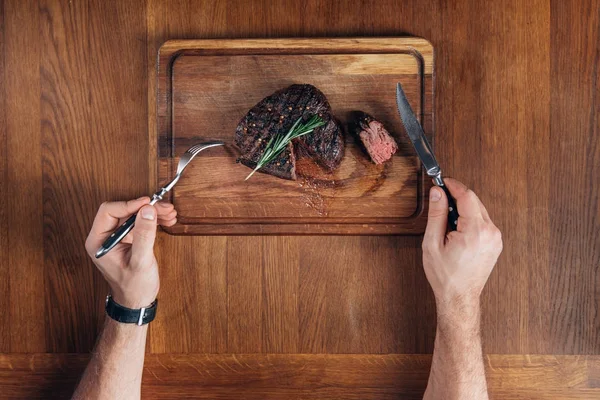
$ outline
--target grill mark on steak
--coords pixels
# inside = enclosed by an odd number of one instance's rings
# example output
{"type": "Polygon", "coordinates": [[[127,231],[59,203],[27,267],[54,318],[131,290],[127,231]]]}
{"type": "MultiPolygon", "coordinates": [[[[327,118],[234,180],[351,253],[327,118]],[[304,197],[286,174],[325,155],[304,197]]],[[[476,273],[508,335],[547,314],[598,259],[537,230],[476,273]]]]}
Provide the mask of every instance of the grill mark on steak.
{"type": "MultiPolygon", "coordinates": [[[[279,122],[279,117],[281,114],[281,109],[271,101],[267,101],[263,108],[269,111],[265,113],[255,109],[259,107],[261,103],[254,107],[244,118],[240,124],[249,131],[254,133],[245,136],[244,144],[250,144],[252,147],[248,155],[252,156],[256,151],[260,151],[261,154],[273,133],[280,134],[283,127],[279,122]],[[267,140],[263,143],[254,139],[259,138],[263,140],[267,140]]],[[[289,97],[289,93],[283,93],[280,95],[289,97]]],[[[263,101],[270,99],[270,96],[263,101]]],[[[283,102],[287,102],[287,97],[283,102]]]]}
{"type": "Polygon", "coordinates": [[[342,129],[331,113],[331,108],[324,94],[314,86],[296,84],[276,92],[257,103],[242,119],[236,128],[235,143],[242,153],[238,161],[251,168],[255,168],[269,141],[274,135],[287,134],[297,119],[301,117],[305,121],[315,114],[319,115],[324,121],[325,125],[316,129],[310,134],[294,140],[294,144],[290,144],[277,158],[258,171],[286,179],[296,179],[295,161],[297,157],[309,157],[328,171],[332,171],[340,165],[344,152],[344,143],[342,129]],[[296,154],[294,145],[303,147],[301,151],[296,154]]]}
{"type": "MultiPolygon", "coordinates": [[[[236,145],[241,149],[247,149],[246,153],[237,160],[243,164],[254,170],[268,142],[273,135],[281,133],[283,126],[279,122],[279,117],[280,113],[276,104],[272,100],[273,95],[264,99],[260,102],[243,117],[236,130],[236,145]]],[[[270,171],[271,174],[284,179],[295,179],[295,159],[290,145],[278,157],[263,167],[261,170],[270,171]]],[[[289,93],[280,93],[285,102],[289,97],[289,93]]]]}
{"type": "Polygon", "coordinates": [[[341,128],[339,124],[334,118],[330,118],[325,125],[315,130],[316,135],[308,135],[299,139],[299,142],[317,162],[327,170],[331,171],[339,167],[344,150],[344,142],[341,128]],[[328,132],[336,132],[340,132],[340,135],[329,135],[328,132]]]}

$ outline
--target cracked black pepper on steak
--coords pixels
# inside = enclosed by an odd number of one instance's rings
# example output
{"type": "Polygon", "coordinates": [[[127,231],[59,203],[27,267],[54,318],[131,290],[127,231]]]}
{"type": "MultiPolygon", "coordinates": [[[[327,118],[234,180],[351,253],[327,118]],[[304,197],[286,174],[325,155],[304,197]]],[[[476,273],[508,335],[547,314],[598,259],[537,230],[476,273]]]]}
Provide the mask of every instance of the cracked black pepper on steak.
{"type": "Polygon", "coordinates": [[[309,157],[327,171],[332,171],[339,167],[344,153],[344,140],[342,130],[332,114],[330,106],[324,94],[314,86],[306,84],[294,84],[267,97],[254,106],[242,119],[236,128],[235,143],[242,153],[238,161],[252,169],[254,169],[264,150],[272,136],[278,134],[286,134],[298,118],[302,117],[305,122],[313,115],[317,115],[326,123],[322,126],[317,128],[311,133],[296,139],[275,159],[258,171],[285,179],[296,180],[296,157],[309,157]]]}

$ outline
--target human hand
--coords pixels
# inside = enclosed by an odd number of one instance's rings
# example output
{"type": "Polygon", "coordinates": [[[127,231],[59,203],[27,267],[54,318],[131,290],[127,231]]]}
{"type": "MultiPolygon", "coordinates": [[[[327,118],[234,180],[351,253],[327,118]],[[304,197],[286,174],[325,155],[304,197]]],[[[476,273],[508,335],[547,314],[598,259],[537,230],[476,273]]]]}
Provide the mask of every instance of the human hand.
{"type": "Polygon", "coordinates": [[[457,180],[445,178],[445,184],[456,201],[459,217],[457,231],[446,233],[448,213],[448,200],[443,190],[435,186],[430,191],[429,214],[423,242],[423,265],[428,280],[434,292],[438,308],[458,301],[478,304],[480,294],[502,250],[502,240],[500,232],[490,219],[488,212],[475,193],[457,180]]]}
{"type": "Polygon", "coordinates": [[[171,226],[175,224],[177,213],[172,204],[159,202],[153,206],[149,206],[150,197],[143,197],[138,199],[125,202],[106,202],[101,205],[96,216],[92,227],[85,244],[86,251],[109,284],[114,301],[123,306],[135,309],[148,306],[155,300],[159,289],[159,278],[157,262],[153,250],[157,227],[157,223],[163,226],[171,226]],[[137,215],[134,228],[127,236],[108,253],[99,259],[95,259],[95,253],[109,235],[129,217],[137,211],[137,215]]]}

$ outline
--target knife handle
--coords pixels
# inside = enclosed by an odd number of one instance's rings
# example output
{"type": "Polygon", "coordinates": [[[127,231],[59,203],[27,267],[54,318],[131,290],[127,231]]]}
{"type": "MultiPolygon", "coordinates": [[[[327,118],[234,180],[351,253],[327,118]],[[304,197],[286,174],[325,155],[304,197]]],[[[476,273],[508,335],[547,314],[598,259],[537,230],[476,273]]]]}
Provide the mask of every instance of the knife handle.
{"type": "Polygon", "coordinates": [[[95,255],[97,259],[103,256],[107,253],[123,239],[134,227],[137,214],[133,214],[118,228],[106,239],[102,245],[98,250],[95,255]]]}
{"type": "Polygon", "coordinates": [[[450,193],[449,189],[444,185],[439,185],[444,191],[448,200],[448,229],[451,231],[457,231],[457,226],[459,215],[457,209],[455,200],[450,193]]]}

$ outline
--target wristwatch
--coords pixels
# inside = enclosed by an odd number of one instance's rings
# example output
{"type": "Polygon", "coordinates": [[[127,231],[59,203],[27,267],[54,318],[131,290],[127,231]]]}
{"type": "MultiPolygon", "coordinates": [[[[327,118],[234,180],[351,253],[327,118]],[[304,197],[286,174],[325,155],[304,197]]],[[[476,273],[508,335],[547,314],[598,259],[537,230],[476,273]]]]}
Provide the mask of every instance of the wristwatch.
{"type": "Polygon", "coordinates": [[[133,309],[125,307],[115,302],[110,294],[106,298],[106,304],[105,306],[106,314],[114,320],[123,323],[134,323],[140,326],[147,324],[152,321],[153,321],[156,315],[157,299],[149,306],[138,309],[133,309]]]}

